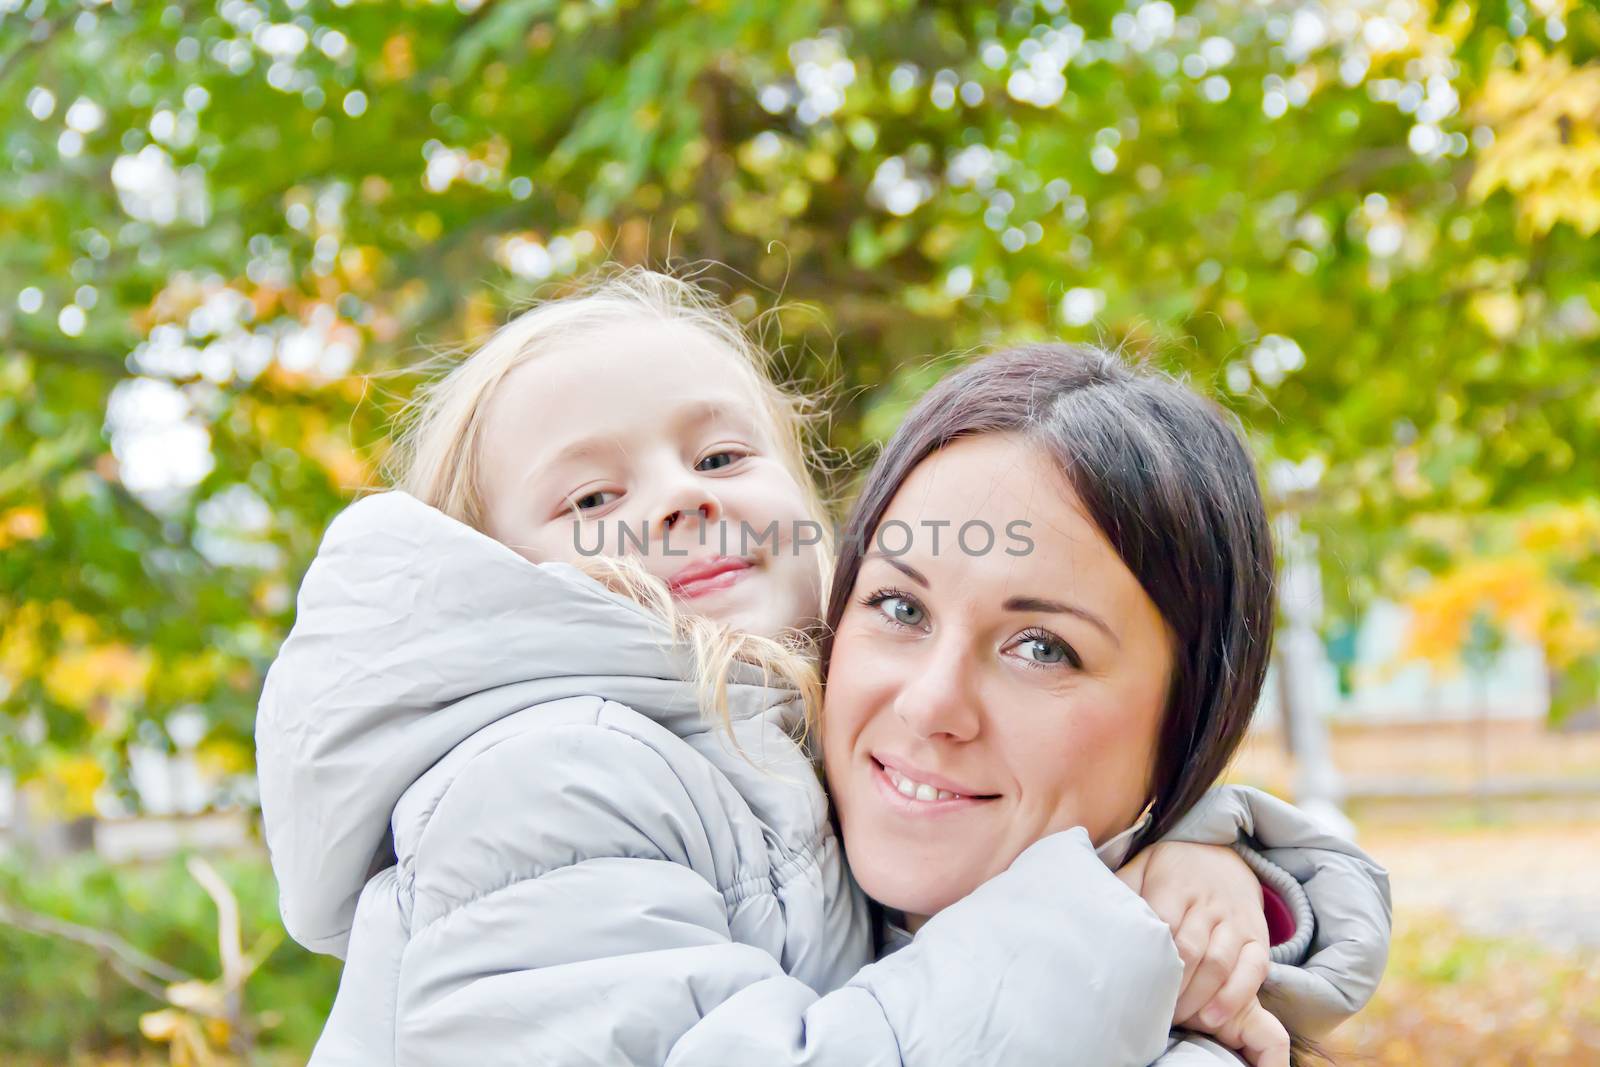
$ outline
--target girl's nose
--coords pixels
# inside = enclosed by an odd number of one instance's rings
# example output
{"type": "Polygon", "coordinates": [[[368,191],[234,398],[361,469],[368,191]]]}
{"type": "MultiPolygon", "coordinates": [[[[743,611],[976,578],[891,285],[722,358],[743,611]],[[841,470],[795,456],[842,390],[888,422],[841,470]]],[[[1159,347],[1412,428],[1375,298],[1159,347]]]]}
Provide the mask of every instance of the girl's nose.
{"type": "Polygon", "coordinates": [[[694,516],[704,525],[722,520],[723,511],[720,501],[703,485],[684,479],[667,494],[657,512],[659,517],[654,524],[662,536],[680,526],[687,517],[694,516]]]}
{"type": "Polygon", "coordinates": [[[680,523],[686,514],[697,514],[702,522],[713,521],[715,506],[709,503],[702,503],[690,512],[680,509],[671,511],[661,519],[661,525],[664,530],[670,530],[680,523]]]}

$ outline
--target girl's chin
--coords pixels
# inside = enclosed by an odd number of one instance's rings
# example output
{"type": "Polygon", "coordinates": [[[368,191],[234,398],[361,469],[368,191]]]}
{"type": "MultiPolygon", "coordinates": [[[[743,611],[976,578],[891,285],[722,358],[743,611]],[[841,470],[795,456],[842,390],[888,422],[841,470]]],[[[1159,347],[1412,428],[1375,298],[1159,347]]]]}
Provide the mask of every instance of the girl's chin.
{"type": "Polygon", "coordinates": [[[777,639],[805,625],[808,617],[818,613],[800,599],[763,575],[726,591],[724,595],[696,601],[680,601],[680,608],[699,614],[731,629],[761,637],[777,639]]]}

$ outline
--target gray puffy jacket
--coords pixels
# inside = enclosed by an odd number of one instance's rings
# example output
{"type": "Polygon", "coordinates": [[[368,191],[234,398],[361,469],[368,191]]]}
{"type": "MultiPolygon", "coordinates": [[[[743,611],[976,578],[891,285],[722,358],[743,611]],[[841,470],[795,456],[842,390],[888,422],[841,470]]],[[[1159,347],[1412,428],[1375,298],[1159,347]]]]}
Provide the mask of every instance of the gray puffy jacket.
{"type": "MultiPolygon", "coordinates": [[[[765,687],[753,669],[738,675],[729,694],[734,740],[702,719],[682,654],[651,615],[564,564],[537,565],[409,496],[394,492],[360,500],[333,523],[300,591],[296,624],[269,673],[256,726],[261,800],[286,929],[304,946],[347,958],[337,1000],[312,1064],[575,1064],[1150,1064],[1174,1044],[1167,1034],[1182,970],[1166,926],[1116,878],[1081,829],[1045,837],[973,894],[935,916],[908,946],[875,962],[869,907],[849,877],[812,764],[790,738],[799,711],[790,693],[765,687]]],[[[1383,873],[1347,844],[1317,835],[1297,812],[1249,790],[1216,790],[1186,824],[1183,837],[1225,843],[1245,832],[1296,879],[1305,967],[1273,965],[1279,1012],[1313,1033],[1361,1006],[1378,982],[1388,943],[1388,895],[1383,873]]]]}

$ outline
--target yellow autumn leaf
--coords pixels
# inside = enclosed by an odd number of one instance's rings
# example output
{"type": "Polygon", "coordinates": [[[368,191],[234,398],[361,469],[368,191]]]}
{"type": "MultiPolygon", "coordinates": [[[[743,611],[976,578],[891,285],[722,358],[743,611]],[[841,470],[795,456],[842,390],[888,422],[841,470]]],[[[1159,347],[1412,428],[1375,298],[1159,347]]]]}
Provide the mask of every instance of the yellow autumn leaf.
{"type": "Polygon", "coordinates": [[[1580,659],[1600,654],[1600,625],[1574,612],[1564,611],[1557,614],[1548,624],[1543,635],[1545,649],[1552,666],[1559,668],[1569,667],[1580,659]]]}
{"type": "Polygon", "coordinates": [[[221,989],[216,983],[199,980],[190,980],[169,985],[166,990],[168,1000],[176,1007],[192,1012],[207,1015],[221,1015],[225,1013],[226,1007],[225,998],[221,989]]]}
{"type": "Polygon", "coordinates": [[[130,700],[143,694],[149,681],[151,666],[150,655],[119,643],[66,649],[56,656],[42,670],[42,681],[51,699],[62,706],[86,710],[99,700],[130,700]]]}
{"type": "Polygon", "coordinates": [[[160,672],[162,692],[166,698],[180,701],[196,701],[202,699],[214,685],[224,669],[226,658],[219,650],[208,649],[195,655],[162,661],[160,672]]]}
{"type": "Polygon", "coordinates": [[[1522,548],[1535,553],[1569,559],[1588,558],[1600,553],[1600,502],[1588,501],[1545,509],[1518,522],[1516,532],[1517,542],[1522,548]]]}
{"type": "Polygon", "coordinates": [[[63,601],[44,602],[31,600],[12,604],[0,603],[0,643],[0,672],[12,685],[39,676],[47,667],[47,641],[70,647],[80,647],[93,640],[99,629],[91,618],[76,611],[63,601]]]}
{"type": "Polygon", "coordinates": [[[381,68],[383,77],[387,80],[397,80],[409,77],[414,73],[415,67],[413,47],[409,35],[397,32],[385,41],[381,50],[381,68]]]}
{"type": "Polygon", "coordinates": [[[372,483],[372,472],[365,460],[343,439],[331,434],[313,440],[308,443],[307,451],[328,474],[335,485],[343,489],[360,489],[372,483]]]}
{"type": "Polygon", "coordinates": [[[196,748],[195,757],[201,768],[210,773],[221,776],[249,773],[253,766],[252,752],[250,748],[230,739],[216,738],[205,740],[196,748]]]}
{"type": "Polygon", "coordinates": [[[13,687],[22,681],[33,676],[42,657],[38,629],[40,606],[35,602],[25,602],[19,605],[0,602],[0,643],[0,677],[4,677],[13,687]]]}
{"type": "Polygon", "coordinates": [[[101,763],[89,754],[60,756],[47,760],[38,777],[27,784],[30,802],[43,812],[60,819],[74,819],[94,814],[96,810],[95,796],[106,781],[106,773],[101,763]]]}
{"type": "Polygon", "coordinates": [[[65,642],[83,644],[91,642],[100,632],[99,626],[91,616],[78,612],[65,602],[55,601],[50,604],[49,608],[51,620],[65,642]]]}
{"type": "Polygon", "coordinates": [[[46,529],[45,517],[41,508],[33,505],[25,505],[0,513],[0,550],[25,541],[35,540],[43,535],[46,529]]]}
{"type": "Polygon", "coordinates": [[[171,1009],[162,1009],[157,1011],[148,1012],[140,1016],[139,1023],[140,1032],[149,1041],[163,1043],[172,1041],[181,1028],[183,1018],[180,1013],[171,1009]]]}
{"type": "Polygon", "coordinates": [[[301,424],[299,451],[312,459],[327,472],[334,484],[342,488],[353,489],[365,487],[371,483],[374,473],[369,465],[352,446],[346,433],[332,428],[326,416],[319,412],[310,412],[305,415],[301,424]]]}
{"type": "Polygon", "coordinates": [[[462,334],[466,337],[485,337],[494,331],[498,324],[496,306],[487,293],[481,291],[470,294],[464,303],[462,315],[462,334]]]}
{"type": "Polygon", "coordinates": [[[1534,41],[1523,39],[1517,67],[1497,70],[1490,75],[1472,109],[1478,119],[1492,127],[1493,143],[1481,151],[1468,189],[1478,200],[1504,189],[1516,199],[1520,223],[1527,232],[1544,233],[1565,222],[1587,236],[1600,231],[1600,62],[1574,68],[1565,53],[1546,54],[1534,41]]]}
{"type": "Polygon", "coordinates": [[[1470,304],[1470,309],[1473,316],[1491,336],[1501,340],[1507,340],[1513,337],[1522,324],[1522,304],[1514,292],[1484,292],[1473,295],[1470,304]]]}
{"type": "Polygon", "coordinates": [[[1406,601],[1412,615],[1401,655],[1417,658],[1445,668],[1458,667],[1475,619],[1484,614],[1513,637],[1540,644],[1554,663],[1565,663],[1600,648],[1600,635],[1586,619],[1584,605],[1574,591],[1557,580],[1543,561],[1526,554],[1468,561],[1433,580],[1406,601]]]}
{"type": "Polygon", "coordinates": [[[205,1037],[214,1048],[225,1048],[232,1035],[232,1029],[227,1020],[223,1018],[207,1018],[204,1023],[204,1029],[205,1037]]]}
{"type": "Polygon", "coordinates": [[[163,323],[182,322],[223,286],[219,280],[212,278],[203,280],[186,271],[178,271],[168,276],[166,283],[145,308],[135,314],[135,324],[142,331],[147,332],[156,325],[163,323]]]}

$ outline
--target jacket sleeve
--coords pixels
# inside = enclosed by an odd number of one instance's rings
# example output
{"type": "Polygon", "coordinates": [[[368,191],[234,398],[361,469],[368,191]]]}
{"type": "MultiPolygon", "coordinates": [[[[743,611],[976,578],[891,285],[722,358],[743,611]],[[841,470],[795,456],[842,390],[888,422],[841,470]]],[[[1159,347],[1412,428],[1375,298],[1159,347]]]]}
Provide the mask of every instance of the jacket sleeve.
{"type": "Polygon", "coordinates": [[[475,755],[442,794],[400,878],[414,880],[409,939],[398,968],[396,1046],[398,1064],[726,1065],[1076,1064],[1147,1065],[1164,1050],[1182,968],[1166,927],[1105,868],[1082,830],[1054,834],[1031,846],[1004,872],[928,922],[910,946],[860,970],[840,988],[821,995],[784,971],[773,949],[741,941],[748,907],[781,924],[771,885],[750,887],[717,844],[729,817],[655,749],[624,732],[588,725],[532,730],[475,755]]]}
{"type": "Polygon", "coordinates": [[[1242,1056],[1206,1036],[1184,1030],[1173,1030],[1167,1051],[1151,1067],[1247,1067],[1247,1063],[1242,1056]]]}
{"type": "Polygon", "coordinates": [[[1351,842],[1327,831],[1296,807],[1252,787],[1222,786],[1211,790],[1166,838],[1235,846],[1263,880],[1278,890],[1295,914],[1298,929],[1289,943],[1276,947],[1261,998],[1293,1034],[1315,1040],[1363,1007],[1376,990],[1387,961],[1391,932],[1391,902],[1387,872],[1351,842]]]}

